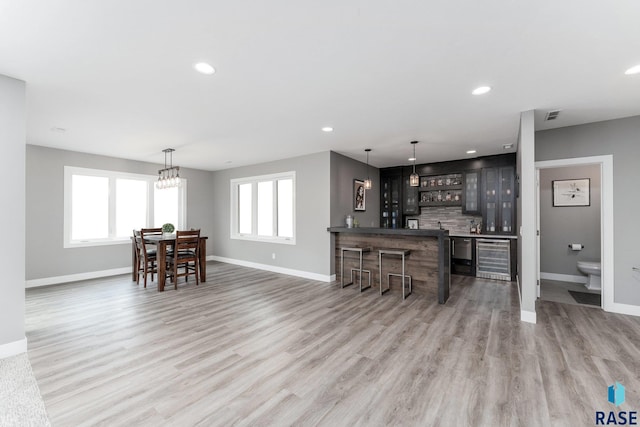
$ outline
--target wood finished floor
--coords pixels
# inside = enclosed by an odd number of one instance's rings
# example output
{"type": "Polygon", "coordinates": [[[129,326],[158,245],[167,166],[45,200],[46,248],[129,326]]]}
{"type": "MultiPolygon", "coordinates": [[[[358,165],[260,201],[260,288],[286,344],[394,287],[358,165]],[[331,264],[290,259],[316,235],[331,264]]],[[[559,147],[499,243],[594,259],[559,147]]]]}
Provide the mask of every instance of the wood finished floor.
{"type": "Polygon", "coordinates": [[[537,325],[521,323],[516,285],[453,275],[451,299],[444,306],[436,304],[434,295],[413,295],[403,302],[397,290],[381,298],[373,288],[361,294],[355,289],[218,263],[209,263],[207,281],[196,288],[194,282],[158,294],[153,286],[143,289],[125,276],[26,290],[26,320],[30,359],[53,426],[250,426],[318,425],[335,426],[573,426],[594,425],[595,410],[615,410],[607,401],[607,386],[618,380],[626,387],[627,401],[617,410],[640,410],[640,319],[576,306],[540,301],[537,325]]]}

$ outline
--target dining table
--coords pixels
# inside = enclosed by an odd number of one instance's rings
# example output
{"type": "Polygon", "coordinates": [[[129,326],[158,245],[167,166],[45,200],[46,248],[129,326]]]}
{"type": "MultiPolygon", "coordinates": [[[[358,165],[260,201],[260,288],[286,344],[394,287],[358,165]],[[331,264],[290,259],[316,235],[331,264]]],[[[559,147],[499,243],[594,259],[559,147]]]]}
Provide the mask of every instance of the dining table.
{"type": "MultiPolygon", "coordinates": [[[[151,235],[145,236],[145,245],[155,245],[157,248],[157,290],[160,292],[164,291],[166,280],[166,264],[167,248],[175,245],[176,236],[174,232],[173,234],[151,235]]],[[[198,258],[200,282],[206,282],[206,248],[207,236],[200,236],[199,241],[198,258]]],[[[135,282],[138,273],[137,268],[137,252],[135,239],[132,239],[132,277],[135,282]]]]}

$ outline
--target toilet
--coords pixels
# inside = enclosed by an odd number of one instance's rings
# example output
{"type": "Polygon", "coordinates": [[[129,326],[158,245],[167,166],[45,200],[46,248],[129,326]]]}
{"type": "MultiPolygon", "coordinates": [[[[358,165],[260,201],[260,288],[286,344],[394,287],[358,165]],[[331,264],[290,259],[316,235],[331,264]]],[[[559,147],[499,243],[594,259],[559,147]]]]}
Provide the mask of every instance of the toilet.
{"type": "Polygon", "coordinates": [[[601,291],[601,262],[585,261],[577,261],[577,269],[583,273],[588,275],[588,280],[585,285],[588,290],[595,291],[601,291]]]}

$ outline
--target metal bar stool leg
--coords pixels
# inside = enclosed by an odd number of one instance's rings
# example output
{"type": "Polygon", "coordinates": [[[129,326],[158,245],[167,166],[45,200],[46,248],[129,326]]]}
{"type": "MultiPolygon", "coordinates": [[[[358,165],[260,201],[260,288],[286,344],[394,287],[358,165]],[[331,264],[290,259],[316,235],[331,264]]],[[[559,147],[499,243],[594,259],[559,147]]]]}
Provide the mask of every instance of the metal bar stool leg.
{"type": "Polygon", "coordinates": [[[344,288],[344,251],[341,247],[340,251],[341,253],[341,288],[344,288]]]}
{"type": "Polygon", "coordinates": [[[361,292],[366,289],[371,288],[371,271],[363,269],[363,257],[365,252],[370,252],[372,248],[347,247],[343,247],[339,249],[341,253],[340,260],[341,268],[340,272],[341,278],[340,280],[341,284],[341,289],[354,283],[354,276],[353,278],[354,271],[357,271],[359,275],[359,288],[361,292]],[[345,252],[347,251],[358,252],[358,268],[351,268],[350,278],[350,282],[345,284],[344,274],[345,252]],[[363,289],[362,282],[362,275],[365,273],[369,274],[369,286],[364,288],[363,289]]]}
{"type": "Polygon", "coordinates": [[[381,295],[390,290],[390,276],[399,276],[401,279],[403,300],[412,293],[412,280],[411,276],[406,274],[405,264],[406,260],[406,256],[410,254],[411,250],[383,249],[379,250],[379,272],[380,276],[379,281],[380,295],[381,295]],[[401,257],[401,273],[395,273],[389,272],[387,275],[387,282],[388,284],[387,289],[383,290],[382,283],[382,277],[383,273],[382,266],[382,258],[383,254],[399,256],[401,257]],[[408,281],[408,294],[406,289],[407,279],[408,281]]]}

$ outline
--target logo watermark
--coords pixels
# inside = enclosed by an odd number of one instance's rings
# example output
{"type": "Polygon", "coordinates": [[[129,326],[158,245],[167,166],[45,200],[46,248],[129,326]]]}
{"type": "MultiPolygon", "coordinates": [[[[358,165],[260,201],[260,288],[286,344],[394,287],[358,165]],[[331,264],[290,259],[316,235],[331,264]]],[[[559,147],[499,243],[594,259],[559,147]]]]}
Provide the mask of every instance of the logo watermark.
{"type": "Polygon", "coordinates": [[[620,406],[625,400],[625,389],[623,385],[616,381],[615,385],[608,386],[608,401],[616,406],[620,406]]]}
{"type": "MultiPolygon", "coordinates": [[[[637,419],[638,419],[637,411],[596,411],[596,421],[595,425],[638,425],[637,419]]],[[[607,396],[609,402],[617,407],[621,405],[625,402],[625,387],[617,381],[614,385],[609,386],[607,396]]]]}

